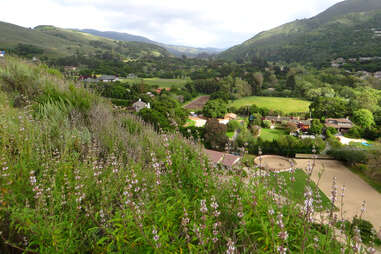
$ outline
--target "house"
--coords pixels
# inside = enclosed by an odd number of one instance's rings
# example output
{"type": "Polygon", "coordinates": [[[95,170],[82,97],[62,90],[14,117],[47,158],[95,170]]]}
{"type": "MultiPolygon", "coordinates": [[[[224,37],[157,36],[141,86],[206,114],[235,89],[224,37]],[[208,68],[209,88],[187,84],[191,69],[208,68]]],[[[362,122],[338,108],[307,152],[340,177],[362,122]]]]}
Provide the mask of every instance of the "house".
{"type": "Polygon", "coordinates": [[[151,97],[151,98],[155,96],[152,92],[148,92],[145,94],[151,97]]]}
{"type": "Polygon", "coordinates": [[[374,77],[378,79],[381,79],[381,71],[376,72],[374,73],[374,77]]]}
{"type": "Polygon", "coordinates": [[[99,80],[97,81],[106,82],[113,82],[117,81],[117,77],[113,75],[103,75],[97,79],[99,80]]]}
{"type": "Polygon", "coordinates": [[[64,71],[67,72],[72,72],[77,70],[77,67],[73,66],[64,66],[64,71]]]}
{"type": "Polygon", "coordinates": [[[234,155],[211,150],[204,149],[206,150],[204,150],[210,162],[214,164],[215,165],[221,165],[227,168],[233,168],[241,159],[241,157],[239,156],[234,155]]]}
{"type": "Polygon", "coordinates": [[[5,51],[0,51],[0,57],[4,57],[5,55],[5,51]]]}
{"type": "Polygon", "coordinates": [[[127,75],[127,79],[134,79],[138,78],[137,75],[133,74],[135,73],[131,73],[127,75]]]}
{"type": "Polygon", "coordinates": [[[157,90],[156,88],[156,93],[160,94],[161,92],[165,90],[165,91],[169,91],[172,89],[170,88],[158,88],[157,90]]]}
{"type": "Polygon", "coordinates": [[[227,113],[224,117],[224,119],[233,120],[237,119],[237,115],[233,113],[227,113]]]}
{"type": "Polygon", "coordinates": [[[280,124],[285,121],[288,122],[292,120],[298,120],[301,118],[297,117],[289,117],[273,116],[267,116],[262,119],[264,120],[268,120],[272,122],[272,124],[276,124],[276,123],[280,124]]]}
{"type": "Polygon", "coordinates": [[[219,124],[222,124],[227,125],[228,124],[230,120],[228,119],[218,119],[219,124]]]}
{"type": "Polygon", "coordinates": [[[150,103],[147,104],[140,99],[131,106],[134,108],[135,112],[139,112],[143,109],[146,108],[150,109],[150,103]]]}
{"type": "Polygon", "coordinates": [[[336,129],[340,132],[345,132],[352,128],[353,127],[353,123],[348,119],[344,118],[337,119],[333,118],[327,118],[325,121],[325,126],[327,127],[331,127],[336,129]]]}

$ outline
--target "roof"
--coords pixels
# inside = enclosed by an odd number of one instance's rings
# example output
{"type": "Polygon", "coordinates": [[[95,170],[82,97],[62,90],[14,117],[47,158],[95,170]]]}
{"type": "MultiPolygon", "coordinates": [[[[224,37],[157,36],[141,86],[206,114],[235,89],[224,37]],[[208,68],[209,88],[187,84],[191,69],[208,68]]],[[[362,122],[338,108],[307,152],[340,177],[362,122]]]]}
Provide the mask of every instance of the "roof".
{"type": "Polygon", "coordinates": [[[241,157],[226,153],[205,149],[205,153],[210,161],[215,164],[219,164],[219,163],[227,167],[231,167],[238,163],[241,158],[241,157]]]}
{"type": "Polygon", "coordinates": [[[325,120],[325,124],[327,127],[340,128],[349,129],[353,127],[353,125],[352,121],[349,120],[344,118],[337,118],[339,119],[332,118],[328,118],[325,120]]]}
{"type": "Polygon", "coordinates": [[[117,77],[113,75],[104,75],[98,78],[100,80],[115,80],[117,77]]]}
{"type": "Polygon", "coordinates": [[[224,117],[225,119],[229,118],[232,119],[236,119],[237,117],[237,115],[233,113],[227,113],[224,117]]]}
{"type": "Polygon", "coordinates": [[[142,101],[138,101],[133,104],[131,105],[134,107],[144,107],[148,105],[144,102],[142,101]]]}

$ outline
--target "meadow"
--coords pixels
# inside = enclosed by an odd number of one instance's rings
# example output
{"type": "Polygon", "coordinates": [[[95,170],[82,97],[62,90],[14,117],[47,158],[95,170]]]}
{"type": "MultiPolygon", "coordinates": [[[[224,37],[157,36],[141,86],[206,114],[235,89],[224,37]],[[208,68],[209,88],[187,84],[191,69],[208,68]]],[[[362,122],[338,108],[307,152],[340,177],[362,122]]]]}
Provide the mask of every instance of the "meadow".
{"type": "Polygon", "coordinates": [[[252,97],[245,97],[231,102],[228,106],[239,108],[243,106],[249,106],[254,104],[259,107],[268,109],[273,110],[279,110],[285,113],[302,112],[309,112],[309,106],[311,102],[305,100],[294,98],[270,97],[250,96],[252,97]]]}
{"type": "Polygon", "coordinates": [[[124,81],[135,83],[139,83],[143,80],[145,84],[152,86],[157,86],[160,88],[171,88],[175,87],[180,88],[184,87],[185,85],[189,80],[190,79],[172,79],[152,78],[145,78],[143,79],[137,78],[135,79],[125,79],[124,81]]]}
{"type": "Polygon", "coordinates": [[[286,130],[282,129],[270,129],[262,128],[260,131],[260,137],[265,141],[270,141],[276,140],[281,136],[285,135],[289,135],[286,130]]]}

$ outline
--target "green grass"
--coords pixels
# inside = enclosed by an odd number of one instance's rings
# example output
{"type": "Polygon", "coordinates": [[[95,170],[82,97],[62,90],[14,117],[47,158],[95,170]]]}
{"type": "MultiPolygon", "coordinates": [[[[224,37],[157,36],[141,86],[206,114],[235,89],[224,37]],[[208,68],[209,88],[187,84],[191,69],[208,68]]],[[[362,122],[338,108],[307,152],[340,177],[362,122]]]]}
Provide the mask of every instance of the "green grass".
{"type": "MultiPolygon", "coordinates": [[[[142,80],[144,81],[144,83],[151,86],[157,85],[160,88],[175,88],[173,87],[181,88],[185,86],[185,84],[190,80],[186,79],[171,79],[151,78],[146,78],[142,80]]],[[[123,81],[127,81],[132,82],[134,83],[138,83],[141,82],[142,79],[138,78],[136,79],[127,79],[123,81]]]]}
{"type": "Polygon", "coordinates": [[[233,106],[238,108],[244,106],[249,106],[254,104],[262,108],[267,108],[271,110],[280,110],[285,113],[300,112],[309,112],[309,106],[311,102],[295,98],[268,97],[251,96],[253,97],[245,97],[235,101],[231,102],[229,106],[233,106]]]}
{"type": "MultiPolygon", "coordinates": [[[[285,192],[287,189],[288,197],[297,202],[301,204],[303,203],[305,199],[304,195],[308,177],[304,171],[299,169],[294,172],[295,181],[293,183],[291,180],[291,174],[293,173],[287,172],[283,172],[271,177],[271,183],[275,185],[276,191],[284,187],[279,185],[276,179],[278,177],[283,177],[285,180],[285,184],[286,188],[281,191],[285,192]]],[[[331,203],[327,196],[319,189],[319,194],[321,198],[323,209],[327,209],[331,208],[331,203]]],[[[310,186],[315,191],[317,187],[315,183],[311,182],[310,186]]]]}
{"type": "Polygon", "coordinates": [[[283,129],[267,129],[263,128],[262,127],[260,136],[263,140],[268,141],[272,141],[279,138],[281,136],[290,134],[285,130],[283,129]]]}
{"type": "Polygon", "coordinates": [[[230,138],[230,139],[233,138],[235,132],[228,132],[227,131],[226,136],[230,138]]]}
{"type": "Polygon", "coordinates": [[[188,119],[187,120],[185,124],[186,127],[194,127],[196,123],[195,121],[188,119]]]}

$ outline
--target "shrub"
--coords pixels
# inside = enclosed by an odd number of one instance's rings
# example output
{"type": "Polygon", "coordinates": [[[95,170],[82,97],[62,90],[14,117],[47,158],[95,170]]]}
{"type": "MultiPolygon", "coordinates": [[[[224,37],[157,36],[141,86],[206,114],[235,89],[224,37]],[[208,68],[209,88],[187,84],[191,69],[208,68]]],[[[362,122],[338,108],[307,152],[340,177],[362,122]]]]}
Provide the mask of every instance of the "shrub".
{"type": "Polygon", "coordinates": [[[328,154],[334,157],[335,159],[340,160],[352,165],[358,163],[367,163],[367,155],[365,151],[357,149],[346,148],[342,148],[340,149],[333,149],[329,151],[328,150],[328,154]]]}
{"type": "Polygon", "coordinates": [[[231,120],[227,125],[227,130],[228,132],[232,132],[237,130],[241,128],[242,128],[242,127],[241,123],[235,120],[231,120]]]}
{"type": "Polygon", "coordinates": [[[262,123],[262,127],[266,128],[270,128],[272,125],[271,121],[269,120],[263,120],[262,123]]]}

